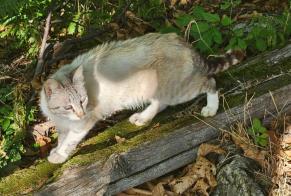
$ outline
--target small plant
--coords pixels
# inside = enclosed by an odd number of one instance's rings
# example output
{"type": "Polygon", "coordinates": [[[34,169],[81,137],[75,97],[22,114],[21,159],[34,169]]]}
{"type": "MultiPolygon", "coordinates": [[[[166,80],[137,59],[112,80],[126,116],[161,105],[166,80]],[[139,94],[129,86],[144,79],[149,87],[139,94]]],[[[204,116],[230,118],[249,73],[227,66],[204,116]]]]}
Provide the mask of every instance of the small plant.
{"type": "Polygon", "coordinates": [[[23,141],[25,137],[25,133],[24,128],[25,130],[27,124],[35,120],[35,112],[36,110],[34,106],[30,108],[24,105],[23,96],[21,93],[21,89],[17,86],[15,87],[9,86],[0,86],[0,169],[10,163],[15,162],[21,159],[21,156],[24,151],[23,141]]]}
{"type": "Polygon", "coordinates": [[[225,0],[220,4],[220,8],[223,14],[212,13],[205,11],[201,6],[195,6],[191,12],[187,13],[179,13],[174,16],[175,18],[173,24],[169,23],[159,29],[159,31],[163,33],[174,32],[181,33],[189,35],[190,40],[199,51],[205,54],[214,54],[223,49],[227,50],[230,49],[238,49],[247,50],[254,54],[261,52],[280,46],[284,45],[287,41],[291,34],[290,12],[290,8],[286,10],[282,13],[277,15],[267,15],[256,13],[246,21],[237,21],[237,19],[232,17],[232,9],[238,6],[241,2],[240,0],[230,1],[225,0]]]}
{"type": "Polygon", "coordinates": [[[262,125],[260,120],[258,118],[254,118],[252,121],[252,123],[251,127],[247,129],[248,134],[252,137],[256,145],[259,145],[263,147],[266,147],[268,143],[269,137],[268,132],[267,134],[267,129],[262,125]]]}

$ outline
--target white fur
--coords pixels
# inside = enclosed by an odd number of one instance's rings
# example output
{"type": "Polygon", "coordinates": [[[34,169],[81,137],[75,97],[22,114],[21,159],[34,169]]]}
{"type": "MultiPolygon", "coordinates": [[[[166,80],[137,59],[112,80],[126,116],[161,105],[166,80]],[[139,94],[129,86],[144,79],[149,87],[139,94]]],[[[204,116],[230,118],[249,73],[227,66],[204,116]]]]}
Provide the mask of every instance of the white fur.
{"type": "Polygon", "coordinates": [[[201,115],[205,117],[214,116],[216,113],[218,109],[219,105],[219,100],[218,93],[217,91],[214,93],[207,93],[207,105],[204,107],[203,107],[201,111],[201,115]]]}

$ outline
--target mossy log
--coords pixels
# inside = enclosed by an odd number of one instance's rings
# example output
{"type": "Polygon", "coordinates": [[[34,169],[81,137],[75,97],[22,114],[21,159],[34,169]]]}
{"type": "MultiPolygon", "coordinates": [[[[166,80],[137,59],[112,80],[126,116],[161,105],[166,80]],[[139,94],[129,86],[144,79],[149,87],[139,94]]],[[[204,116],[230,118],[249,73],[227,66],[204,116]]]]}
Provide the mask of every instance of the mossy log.
{"type": "Polygon", "coordinates": [[[98,135],[83,142],[71,159],[62,165],[53,165],[44,160],[40,160],[33,166],[17,171],[10,175],[1,179],[0,184],[0,195],[34,192],[39,195],[111,195],[128,188],[142,183],[167,173],[194,161],[198,145],[213,139],[219,135],[220,131],[238,120],[244,120],[246,110],[250,116],[261,117],[266,114],[266,110],[271,113],[281,109],[290,111],[291,103],[291,79],[290,75],[291,65],[291,44],[284,48],[263,54],[252,59],[245,63],[222,74],[217,77],[219,87],[223,88],[220,113],[214,117],[200,120],[194,117],[193,112],[199,112],[203,103],[198,104],[199,108],[193,107],[193,102],[170,108],[157,116],[151,124],[145,127],[136,127],[130,124],[126,119],[107,129],[98,135]],[[114,135],[125,137],[126,141],[122,143],[115,143],[114,135]],[[252,101],[245,101],[252,96],[252,101]]]}

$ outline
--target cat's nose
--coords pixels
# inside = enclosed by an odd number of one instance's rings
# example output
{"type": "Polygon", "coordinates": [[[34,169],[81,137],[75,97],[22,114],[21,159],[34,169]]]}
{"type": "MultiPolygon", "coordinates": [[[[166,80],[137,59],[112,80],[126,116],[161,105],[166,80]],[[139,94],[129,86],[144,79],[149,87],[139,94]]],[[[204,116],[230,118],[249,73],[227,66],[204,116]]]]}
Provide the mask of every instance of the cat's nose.
{"type": "Polygon", "coordinates": [[[79,110],[81,111],[76,112],[76,115],[80,118],[82,118],[85,114],[83,110],[79,110]]]}

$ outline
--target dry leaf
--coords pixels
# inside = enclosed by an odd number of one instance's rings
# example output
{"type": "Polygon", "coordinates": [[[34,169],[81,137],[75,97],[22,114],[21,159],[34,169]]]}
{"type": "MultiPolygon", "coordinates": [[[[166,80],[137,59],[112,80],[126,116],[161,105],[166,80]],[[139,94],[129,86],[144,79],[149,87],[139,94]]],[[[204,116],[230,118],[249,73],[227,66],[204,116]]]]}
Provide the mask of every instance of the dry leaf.
{"type": "Polygon", "coordinates": [[[127,38],[128,38],[128,31],[125,29],[119,29],[116,33],[117,39],[119,40],[123,40],[127,38]]]}
{"type": "Polygon", "coordinates": [[[172,188],[173,191],[178,194],[182,194],[183,193],[188,189],[195,183],[198,178],[196,175],[191,175],[193,176],[186,176],[179,178],[181,179],[175,180],[169,184],[172,188]]]}
{"type": "Polygon", "coordinates": [[[115,135],[115,139],[117,143],[123,143],[126,139],[121,137],[117,135],[115,135]]]}
{"type": "MultiPolygon", "coordinates": [[[[282,143],[287,144],[291,144],[291,135],[289,132],[288,134],[284,134],[282,138],[282,143]]],[[[291,130],[291,126],[289,126],[290,128],[290,132],[291,130]]]]}
{"type": "Polygon", "coordinates": [[[111,28],[113,31],[117,31],[119,29],[119,25],[116,23],[112,23],[114,22],[108,24],[109,28],[111,28]]]}
{"type": "Polygon", "coordinates": [[[291,150],[285,150],[284,153],[285,153],[287,157],[285,158],[288,158],[289,161],[291,158],[291,150]]]}
{"type": "Polygon", "coordinates": [[[243,140],[243,139],[236,136],[232,136],[232,140],[234,141],[235,145],[236,145],[243,149],[244,152],[244,156],[248,157],[256,161],[263,167],[264,167],[266,162],[265,163],[265,158],[267,154],[267,152],[262,150],[261,151],[254,147],[249,145],[249,144],[244,141],[243,140]]]}
{"type": "Polygon", "coordinates": [[[190,0],[180,0],[180,3],[178,4],[184,5],[192,1],[190,0]]]}
{"type": "Polygon", "coordinates": [[[186,175],[186,176],[180,178],[170,183],[170,185],[175,193],[180,194],[181,194],[194,185],[198,179],[203,178],[206,180],[211,187],[215,187],[217,184],[216,180],[214,176],[216,173],[216,169],[215,165],[205,158],[201,156],[199,156],[196,162],[186,175]]]}
{"type": "Polygon", "coordinates": [[[49,129],[53,127],[55,125],[50,121],[38,124],[36,124],[33,128],[33,129],[32,133],[34,137],[35,143],[39,145],[40,149],[39,147],[40,153],[40,157],[46,157],[48,153],[51,148],[51,138],[48,137],[48,133],[49,129]]]}
{"type": "Polygon", "coordinates": [[[49,137],[43,136],[42,137],[38,137],[35,142],[39,145],[40,155],[40,157],[44,158],[45,157],[46,157],[48,153],[51,148],[51,139],[49,137]]]}
{"type": "Polygon", "coordinates": [[[226,153],[225,150],[224,150],[217,145],[210,144],[204,143],[206,144],[201,144],[199,147],[197,155],[200,156],[205,156],[210,153],[213,152],[219,154],[224,154],[226,153]]]}
{"type": "Polygon", "coordinates": [[[194,193],[197,192],[201,194],[199,195],[207,196],[209,195],[207,191],[208,187],[209,188],[211,187],[203,180],[205,179],[199,179],[196,183],[194,187],[191,191],[194,193]]]}
{"type": "Polygon", "coordinates": [[[48,122],[41,123],[34,125],[33,130],[33,134],[36,135],[34,134],[47,135],[49,130],[49,129],[55,126],[53,122],[51,121],[46,121],[48,122]]]}
{"type": "Polygon", "coordinates": [[[174,6],[176,4],[177,0],[171,0],[170,3],[171,6],[174,6]]]}
{"type": "Polygon", "coordinates": [[[41,76],[40,75],[35,77],[34,77],[32,81],[31,80],[31,85],[34,90],[39,91],[42,87],[41,76]]]}
{"type": "Polygon", "coordinates": [[[278,144],[279,140],[275,132],[276,131],[268,131],[267,133],[269,136],[270,142],[274,144],[278,144]]]}
{"type": "Polygon", "coordinates": [[[154,188],[152,191],[152,195],[155,196],[164,196],[165,194],[165,190],[163,186],[163,183],[158,183],[154,188]]]}

